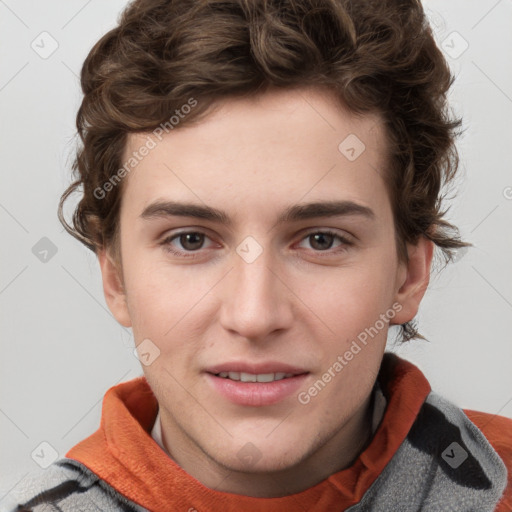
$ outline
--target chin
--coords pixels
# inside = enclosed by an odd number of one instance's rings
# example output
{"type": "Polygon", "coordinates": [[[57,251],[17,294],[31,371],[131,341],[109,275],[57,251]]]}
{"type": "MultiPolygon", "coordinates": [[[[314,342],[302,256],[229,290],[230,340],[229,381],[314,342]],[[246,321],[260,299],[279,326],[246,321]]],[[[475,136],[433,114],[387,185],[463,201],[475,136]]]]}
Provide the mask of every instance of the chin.
{"type": "Polygon", "coordinates": [[[274,443],[269,443],[269,440],[264,438],[258,439],[247,440],[241,443],[237,443],[233,451],[229,450],[229,456],[227,449],[221,449],[215,458],[218,463],[231,471],[246,473],[265,473],[265,474],[287,470],[301,463],[307,456],[307,452],[305,449],[304,439],[300,442],[288,442],[278,446],[274,443]]]}

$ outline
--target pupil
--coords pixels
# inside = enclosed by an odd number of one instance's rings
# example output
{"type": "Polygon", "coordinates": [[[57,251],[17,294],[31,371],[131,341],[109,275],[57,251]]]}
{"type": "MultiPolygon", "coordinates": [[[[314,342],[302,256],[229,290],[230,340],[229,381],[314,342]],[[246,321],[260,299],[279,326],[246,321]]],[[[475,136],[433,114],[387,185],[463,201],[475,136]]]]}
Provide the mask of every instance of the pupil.
{"type": "Polygon", "coordinates": [[[332,235],[325,234],[321,233],[319,233],[311,236],[313,236],[314,243],[311,244],[314,248],[318,241],[320,241],[320,247],[316,247],[316,248],[321,249],[329,249],[332,243],[332,235]],[[325,240],[327,236],[328,244],[327,242],[328,247],[322,246],[322,241],[323,241],[325,245],[325,240]]]}
{"type": "Polygon", "coordinates": [[[188,249],[195,249],[199,248],[202,244],[202,235],[198,233],[191,233],[183,235],[182,234],[181,240],[182,246],[188,249]],[[194,237],[196,237],[196,242],[194,242],[194,237]],[[194,246],[194,244],[200,246],[198,247],[194,246]],[[192,245],[192,247],[189,246],[192,245]],[[197,240],[198,237],[198,242],[197,240]]]}

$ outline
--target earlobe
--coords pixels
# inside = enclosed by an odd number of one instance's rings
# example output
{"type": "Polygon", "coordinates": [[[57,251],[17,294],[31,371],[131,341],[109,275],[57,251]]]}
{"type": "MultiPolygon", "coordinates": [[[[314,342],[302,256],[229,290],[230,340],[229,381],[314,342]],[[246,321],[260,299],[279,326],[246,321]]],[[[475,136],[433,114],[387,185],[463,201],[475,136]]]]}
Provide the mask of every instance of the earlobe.
{"type": "Polygon", "coordinates": [[[407,248],[409,261],[402,264],[397,276],[397,291],[395,297],[395,301],[399,303],[402,307],[401,311],[394,317],[393,324],[402,324],[411,321],[416,315],[418,311],[420,303],[423,298],[428,286],[430,279],[430,272],[433,255],[434,246],[433,242],[424,237],[421,237],[416,245],[408,244],[407,248]]]}
{"type": "Polygon", "coordinates": [[[98,258],[102,275],[103,288],[106,301],[109,308],[116,320],[122,325],[126,327],[131,327],[131,321],[128,310],[125,291],[120,268],[105,248],[98,251],[98,258]]]}

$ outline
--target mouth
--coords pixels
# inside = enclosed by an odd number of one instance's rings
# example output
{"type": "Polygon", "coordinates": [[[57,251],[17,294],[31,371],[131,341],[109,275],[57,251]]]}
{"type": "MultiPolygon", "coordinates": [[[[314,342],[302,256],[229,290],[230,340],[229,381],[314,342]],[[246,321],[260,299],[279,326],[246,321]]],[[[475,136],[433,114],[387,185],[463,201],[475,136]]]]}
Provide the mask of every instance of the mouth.
{"type": "Polygon", "coordinates": [[[299,368],[281,364],[275,364],[259,365],[259,369],[253,365],[230,363],[232,364],[210,368],[206,372],[209,381],[215,391],[228,400],[239,405],[252,406],[258,406],[271,405],[281,401],[295,392],[304,382],[310,372],[299,368]]]}
{"type": "Polygon", "coordinates": [[[235,362],[219,364],[205,369],[206,372],[220,377],[243,382],[270,382],[308,373],[310,372],[298,366],[293,366],[288,364],[276,362],[256,363],[239,362],[235,362]]]}
{"type": "Polygon", "coordinates": [[[229,379],[235,381],[245,382],[249,382],[253,383],[255,382],[264,383],[273,382],[293,377],[296,375],[292,373],[276,372],[278,373],[268,373],[254,374],[243,372],[221,372],[215,375],[218,377],[229,379]]]}

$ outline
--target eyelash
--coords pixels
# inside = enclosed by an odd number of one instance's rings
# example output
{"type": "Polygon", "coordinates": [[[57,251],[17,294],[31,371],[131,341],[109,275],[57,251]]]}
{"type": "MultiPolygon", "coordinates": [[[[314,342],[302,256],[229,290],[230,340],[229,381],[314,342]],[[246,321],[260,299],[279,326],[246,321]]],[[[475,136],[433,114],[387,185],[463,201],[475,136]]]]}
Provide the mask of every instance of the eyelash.
{"type": "MultiPolygon", "coordinates": [[[[301,241],[306,239],[311,236],[316,234],[320,234],[332,236],[342,242],[343,245],[337,248],[337,250],[326,249],[325,251],[313,250],[314,254],[323,257],[327,257],[347,251],[347,247],[353,246],[353,243],[345,237],[329,229],[312,231],[304,235],[301,241]]],[[[190,259],[194,259],[200,256],[199,251],[201,250],[193,251],[180,251],[172,248],[170,244],[173,240],[177,239],[181,236],[189,234],[199,234],[209,238],[207,234],[200,231],[185,231],[167,237],[160,243],[168,253],[181,257],[190,259]]]]}

